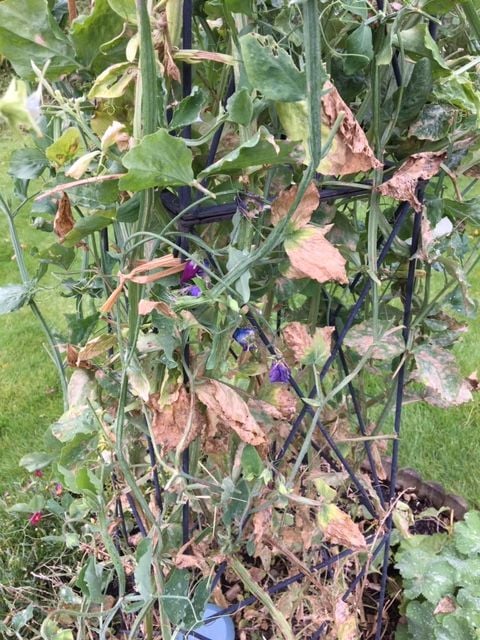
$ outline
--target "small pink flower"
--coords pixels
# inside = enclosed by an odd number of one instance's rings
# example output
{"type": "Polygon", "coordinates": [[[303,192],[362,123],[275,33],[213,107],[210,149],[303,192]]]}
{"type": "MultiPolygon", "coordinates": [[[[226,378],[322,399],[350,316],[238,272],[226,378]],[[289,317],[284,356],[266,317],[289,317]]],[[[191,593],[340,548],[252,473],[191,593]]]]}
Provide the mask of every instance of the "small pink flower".
{"type": "Polygon", "coordinates": [[[56,496],[61,496],[63,492],[63,487],[61,483],[56,483],[54,489],[56,496]]]}
{"type": "Polygon", "coordinates": [[[33,473],[34,476],[39,478],[43,477],[44,474],[42,470],[38,469],[36,469],[33,473]]]}
{"type": "Polygon", "coordinates": [[[29,524],[32,526],[37,526],[40,522],[42,520],[43,516],[41,512],[35,512],[30,516],[29,520],[29,524]]]}

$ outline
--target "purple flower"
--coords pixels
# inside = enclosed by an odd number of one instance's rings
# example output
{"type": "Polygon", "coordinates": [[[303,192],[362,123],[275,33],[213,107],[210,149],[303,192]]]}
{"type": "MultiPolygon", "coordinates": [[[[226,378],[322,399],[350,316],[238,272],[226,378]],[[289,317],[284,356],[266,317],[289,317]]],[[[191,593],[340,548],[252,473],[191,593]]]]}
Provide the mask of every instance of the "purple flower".
{"type": "Polygon", "coordinates": [[[184,284],[188,282],[198,275],[201,275],[203,271],[201,267],[197,264],[192,261],[186,262],[180,280],[180,284],[184,284]]]}
{"type": "Polygon", "coordinates": [[[200,287],[196,285],[190,285],[185,288],[185,293],[196,298],[200,297],[202,295],[202,291],[200,287]]]}
{"type": "Polygon", "coordinates": [[[280,361],[275,361],[272,365],[269,372],[269,379],[271,383],[288,383],[290,378],[290,370],[288,366],[284,362],[280,361]]]}
{"type": "Polygon", "coordinates": [[[29,523],[30,525],[35,527],[39,524],[43,518],[43,514],[40,512],[36,512],[31,515],[29,519],[29,523]]]}
{"type": "Polygon", "coordinates": [[[236,342],[242,346],[243,351],[251,351],[255,349],[255,345],[254,341],[255,337],[255,333],[254,329],[250,328],[237,328],[233,333],[233,337],[236,342]]]}

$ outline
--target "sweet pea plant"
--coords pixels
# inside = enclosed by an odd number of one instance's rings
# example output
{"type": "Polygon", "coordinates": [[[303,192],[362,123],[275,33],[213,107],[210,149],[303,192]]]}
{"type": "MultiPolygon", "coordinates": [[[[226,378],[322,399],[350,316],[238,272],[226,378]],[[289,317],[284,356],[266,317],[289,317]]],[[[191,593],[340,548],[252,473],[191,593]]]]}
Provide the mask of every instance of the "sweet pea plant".
{"type": "Polygon", "coordinates": [[[43,468],[62,489],[62,499],[30,505],[31,526],[40,525],[49,505],[64,522],[59,540],[78,553],[75,568],[44,604],[26,609],[4,633],[52,639],[205,637],[198,630],[207,601],[234,617],[240,638],[382,637],[391,533],[396,511],[395,480],[403,396],[448,407],[471,399],[471,384],[462,378],[450,349],[464,329],[458,318],[474,312],[466,275],[475,264],[480,205],[475,189],[480,157],[478,78],[480,24],[474,1],[408,0],[404,2],[248,0],[97,0],[93,3],[5,0],[0,3],[0,50],[16,73],[0,104],[0,115],[10,125],[32,133],[10,159],[15,195],[0,200],[9,227],[22,282],[0,288],[0,313],[29,305],[40,321],[59,374],[66,412],[47,431],[45,448],[21,461],[31,472],[43,468]],[[61,294],[74,301],[63,335],[47,324],[36,298],[48,270],[56,274],[61,294]],[[36,251],[37,272],[28,272],[14,221],[28,209],[38,230],[51,235],[49,247],[36,251]],[[393,473],[388,478],[380,455],[391,448],[393,473]]]}

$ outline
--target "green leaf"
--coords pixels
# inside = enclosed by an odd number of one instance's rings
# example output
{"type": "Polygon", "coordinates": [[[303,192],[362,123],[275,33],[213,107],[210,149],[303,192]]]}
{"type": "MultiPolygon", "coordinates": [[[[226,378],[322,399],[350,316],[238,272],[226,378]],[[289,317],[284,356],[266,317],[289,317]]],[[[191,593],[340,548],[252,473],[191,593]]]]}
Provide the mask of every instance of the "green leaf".
{"type": "Polygon", "coordinates": [[[233,13],[241,13],[245,14],[249,16],[253,16],[253,13],[251,4],[251,0],[224,0],[225,6],[227,10],[233,13]]]}
{"type": "Polygon", "coordinates": [[[108,213],[104,211],[102,213],[86,216],[77,221],[72,229],[65,237],[63,245],[65,248],[72,247],[85,237],[97,231],[104,229],[115,221],[115,213],[114,211],[110,217],[104,214],[108,213]]]}
{"type": "Polygon", "coordinates": [[[152,587],[152,574],[151,576],[153,552],[151,539],[145,538],[139,543],[135,554],[136,560],[136,566],[134,574],[135,579],[136,589],[145,602],[152,599],[154,595],[154,591],[152,587]]]}
{"type": "Polygon", "coordinates": [[[94,434],[98,429],[96,418],[90,407],[84,407],[73,407],[65,412],[58,421],[52,424],[51,429],[51,434],[61,442],[69,442],[79,434],[94,434]]]}
{"type": "Polygon", "coordinates": [[[186,570],[174,568],[165,584],[162,601],[164,611],[171,623],[179,625],[185,617],[185,614],[190,605],[188,597],[189,592],[190,576],[189,572],[186,570]]]}
{"type": "Polygon", "coordinates": [[[242,453],[241,464],[245,478],[250,481],[257,479],[261,476],[265,468],[262,460],[256,449],[253,445],[246,445],[242,453]]]}
{"type": "Polygon", "coordinates": [[[92,100],[96,98],[108,99],[119,98],[125,94],[131,82],[135,79],[137,72],[136,66],[128,62],[114,64],[105,69],[95,80],[88,94],[88,98],[92,100]]]}
{"type": "Polygon", "coordinates": [[[73,631],[65,629],[61,629],[54,621],[47,617],[44,620],[41,626],[41,631],[40,629],[41,637],[45,640],[74,640],[73,631]]]}
{"type": "Polygon", "coordinates": [[[434,605],[427,602],[419,602],[415,601],[408,604],[406,612],[408,622],[409,638],[416,640],[432,640],[434,637],[434,630],[438,628],[437,623],[433,614],[434,609],[434,605]]]}
{"type": "Polygon", "coordinates": [[[461,222],[467,222],[478,227],[480,224],[480,196],[479,198],[475,198],[461,202],[457,200],[444,199],[443,204],[445,213],[457,220],[461,222]]]}
{"type": "Polygon", "coordinates": [[[255,135],[240,146],[229,153],[215,163],[208,167],[199,174],[199,179],[216,174],[222,174],[226,175],[257,166],[271,166],[277,164],[281,164],[292,161],[292,154],[296,146],[295,143],[286,142],[275,140],[266,128],[261,126],[255,135]]]}
{"type": "Polygon", "coordinates": [[[117,222],[135,222],[138,218],[139,214],[140,200],[140,193],[135,193],[132,197],[127,200],[120,205],[117,210],[117,222]]]}
{"type": "Polygon", "coordinates": [[[137,22],[136,21],[136,13],[135,0],[108,0],[110,7],[120,16],[126,21],[133,23],[137,22]]]}
{"type": "Polygon", "coordinates": [[[31,293],[31,288],[24,285],[18,285],[11,284],[0,287],[0,315],[15,311],[19,309],[29,301],[31,293]]]}
{"type": "Polygon", "coordinates": [[[90,555],[87,563],[81,570],[78,576],[76,583],[86,598],[93,604],[100,604],[104,601],[103,590],[103,565],[96,562],[94,555],[90,555]]]}
{"type": "MultiPolygon", "coordinates": [[[[431,93],[432,89],[432,64],[429,59],[425,58],[415,64],[410,80],[406,88],[405,88],[398,120],[398,125],[405,127],[409,125],[413,120],[417,118],[422,108],[425,104],[431,93]]],[[[384,118],[388,123],[395,105],[398,94],[398,89],[392,98],[386,101],[384,109],[384,118]]]]}
{"type": "Polygon", "coordinates": [[[49,161],[57,168],[61,167],[66,163],[70,162],[81,149],[83,147],[81,135],[79,129],[75,127],[68,127],[58,139],[45,150],[45,154],[49,161]]]}
{"type": "Polygon", "coordinates": [[[202,122],[200,114],[206,102],[206,95],[198,87],[194,87],[191,95],[183,99],[175,110],[173,116],[172,120],[169,125],[169,129],[173,129],[182,128],[192,124],[202,122]]]}
{"type": "Polygon", "coordinates": [[[227,103],[228,119],[232,122],[245,126],[247,126],[251,121],[253,114],[253,105],[250,93],[245,87],[236,92],[228,99],[227,103]]]}
{"type": "Polygon", "coordinates": [[[40,176],[49,164],[44,152],[38,149],[32,148],[26,148],[13,151],[10,159],[9,174],[17,179],[28,180],[36,178],[40,176]]]}
{"type": "Polygon", "coordinates": [[[34,606],[31,602],[26,608],[17,612],[13,617],[10,623],[11,627],[17,632],[27,624],[33,617],[34,606]]]}
{"type": "Polygon", "coordinates": [[[423,108],[416,122],[411,125],[408,134],[422,140],[436,141],[440,140],[448,135],[454,122],[457,111],[454,107],[446,104],[426,104],[423,108]]]}
{"type": "Polygon", "coordinates": [[[51,463],[53,459],[53,455],[43,452],[33,452],[22,457],[19,462],[19,466],[21,466],[31,473],[39,469],[41,469],[47,466],[51,463]]]}
{"type": "Polygon", "coordinates": [[[345,49],[348,56],[344,62],[344,70],[347,75],[353,75],[368,65],[373,58],[373,46],[372,33],[370,27],[363,23],[349,35],[345,43],[345,49]]]}
{"type": "Polygon", "coordinates": [[[424,22],[420,22],[413,27],[401,31],[393,36],[393,43],[398,47],[400,38],[406,54],[414,60],[418,60],[425,57],[429,58],[433,64],[433,70],[439,74],[445,75],[450,73],[450,69],[441,56],[438,46],[432,37],[429,32],[428,25],[424,22]]]}
{"type": "Polygon", "coordinates": [[[122,18],[112,10],[107,0],[96,0],[93,11],[87,16],[83,15],[74,21],[71,30],[71,35],[74,43],[78,58],[85,67],[90,67],[95,60],[104,61],[103,65],[99,68],[95,65],[96,72],[101,71],[108,63],[108,58],[100,52],[101,45],[110,41],[122,30],[123,22],[122,18]]]}
{"type": "Polygon", "coordinates": [[[304,99],[306,94],[306,81],[304,72],[299,71],[289,54],[275,42],[271,36],[261,36],[257,34],[250,33],[240,38],[241,51],[248,79],[251,85],[260,91],[268,99],[283,102],[292,102],[304,99]]]}
{"type": "Polygon", "coordinates": [[[0,4],[0,54],[6,57],[10,62],[18,75],[26,79],[32,80],[36,78],[31,64],[32,60],[41,70],[48,61],[49,66],[46,74],[48,78],[55,79],[64,74],[75,70],[78,66],[74,58],[74,52],[68,39],[51,15],[47,0],[3,0],[0,4]]]}
{"type": "MultiPolygon", "coordinates": [[[[243,264],[250,254],[247,250],[240,250],[231,245],[228,247],[228,256],[227,267],[230,272],[239,265],[243,264]]],[[[241,297],[243,305],[249,302],[250,296],[250,289],[249,285],[250,277],[250,271],[246,270],[242,274],[235,282],[235,288],[241,297]]]]}
{"type": "Polygon", "coordinates": [[[480,513],[477,511],[470,511],[465,516],[464,521],[455,524],[455,531],[454,542],[457,549],[462,553],[470,557],[474,554],[480,554],[480,513]]]}
{"type": "Polygon", "coordinates": [[[480,96],[474,84],[466,74],[460,75],[455,75],[451,74],[448,78],[442,78],[442,80],[435,84],[433,91],[434,97],[438,102],[450,104],[461,109],[477,118],[477,124],[480,117],[480,96]]]}
{"type": "Polygon", "coordinates": [[[53,264],[61,267],[67,271],[75,259],[75,253],[74,249],[58,243],[54,243],[40,252],[39,252],[37,256],[43,264],[53,264]]]}
{"type": "Polygon", "coordinates": [[[192,168],[192,153],[183,140],[172,136],[164,129],[160,129],[155,133],[144,137],[139,144],[127,153],[123,159],[124,166],[128,169],[128,173],[121,178],[119,185],[120,189],[131,191],[138,191],[149,188],[185,185],[193,184],[194,176],[192,168]]]}

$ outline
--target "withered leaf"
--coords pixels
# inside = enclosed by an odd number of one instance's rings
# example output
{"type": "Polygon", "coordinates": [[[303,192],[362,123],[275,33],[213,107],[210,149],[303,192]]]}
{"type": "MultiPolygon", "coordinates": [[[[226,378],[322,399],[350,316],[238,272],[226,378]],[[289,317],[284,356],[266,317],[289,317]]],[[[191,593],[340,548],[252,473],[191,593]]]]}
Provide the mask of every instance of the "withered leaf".
{"type": "Polygon", "coordinates": [[[325,237],[333,225],[328,225],[322,228],[307,225],[285,241],[285,249],[292,265],[286,275],[291,279],[310,278],[322,283],[330,281],[335,281],[341,284],[347,284],[348,280],[345,267],[346,261],[338,249],[331,244],[325,237]]]}
{"type": "Polygon", "coordinates": [[[291,352],[296,362],[300,362],[304,356],[306,351],[312,345],[312,338],[309,333],[307,326],[297,321],[287,324],[282,330],[282,334],[285,344],[291,352]]]}
{"type": "Polygon", "coordinates": [[[317,514],[317,523],[327,541],[333,544],[338,544],[356,550],[367,550],[367,544],[365,539],[358,526],[349,515],[338,508],[334,503],[323,505],[317,514]]]}
{"type": "Polygon", "coordinates": [[[78,350],[76,367],[81,367],[83,362],[87,362],[103,354],[115,345],[117,340],[115,335],[105,333],[88,341],[85,346],[78,350]]]}
{"type": "MultiPolygon", "coordinates": [[[[304,227],[310,222],[313,213],[318,207],[320,202],[320,198],[318,190],[314,182],[311,182],[294,212],[291,218],[291,224],[297,229],[304,227]]],[[[287,216],[297,196],[298,190],[298,186],[294,185],[288,189],[282,191],[274,201],[271,207],[271,223],[275,226],[283,219],[287,216]]]]}
{"type": "Polygon", "coordinates": [[[156,301],[141,299],[138,305],[138,311],[139,315],[149,315],[154,310],[160,313],[173,319],[178,317],[170,308],[166,302],[162,301],[156,301]]]}
{"type": "Polygon", "coordinates": [[[252,415],[245,401],[231,388],[225,384],[214,380],[208,380],[208,381],[196,387],[196,393],[199,399],[218,419],[225,427],[233,429],[243,442],[256,446],[266,443],[266,438],[262,430],[252,415]]]}
{"type": "Polygon", "coordinates": [[[71,206],[69,197],[66,192],[64,192],[59,202],[54,220],[54,230],[61,243],[70,230],[74,227],[75,221],[72,214],[71,206]]]}
{"type": "Polygon", "coordinates": [[[338,600],[335,606],[335,636],[336,640],[358,640],[359,634],[355,616],[350,610],[349,605],[342,600],[338,600]]]}
{"type": "Polygon", "coordinates": [[[194,405],[192,409],[190,395],[187,391],[184,386],[180,386],[171,396],[168,404],[163,405],[159,403],[159,394],[151,395],[149,399],[149,405],[152,411],[152,432],[155,442],[161,446],[165,452],[175,449],[184,440],[183,444],[185,449],[201,431],[200,416],[194,405]]]}
{"type": "Polygon", "coordinates": [[[339,114],[343,113],[344,117],[334,141],[336,143],[321,164],[328,163],[328,174],[333,175],[345,175],[362,172],[381,167],[382,163],[376,158],[368,142],[366,135],[350,109],[331,82],[326,82],[324,88],[328,91],[322,97],[322,107],[323,115],[322,120],[331,128],[334,124],[339,114]]]}
{"type": "Polygon", "coordinates": [[[422,204],[418,199],[416,193],[418,182],[420,180],[428,180],[438,173],[440,166],[446,158],[446,153],[442,152],[423,152],[421,153],[413,154],[398,170],[390,179],[378,187],[378,190],[382,195],[391,197],[400,201],[405,201],[409,202],[413,209],[418,212],[422,210],[422,204]]]}
{"type": "Polygon", "coordinates": [[[457,607],[455,601],[453,597],[447,595],[442,598],[438,603],[434,611],[434,615],[442,614],[446,614],[455,612],[457,607]]]}

